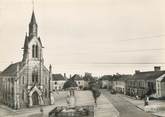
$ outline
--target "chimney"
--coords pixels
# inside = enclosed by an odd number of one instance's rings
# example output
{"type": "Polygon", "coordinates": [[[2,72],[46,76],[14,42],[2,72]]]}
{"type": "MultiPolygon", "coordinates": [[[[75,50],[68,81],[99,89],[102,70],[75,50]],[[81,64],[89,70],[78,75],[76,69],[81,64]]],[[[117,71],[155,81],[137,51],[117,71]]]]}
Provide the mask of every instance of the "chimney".
{"type": "Polygon", "coordinates": [[[135,74],[140,73],[140,70],[135,70],[135,74]]]}
{"type": "Polygon", "coordinates": [[[64,78],[66,78],[66,73],[64,73],[64,78]]]}
{"type": "Polygon", "coordinates": [[[154,71],[160,71],[161,69],[161,67],[159,66],[155,66],[154,69],[154,71]]]}

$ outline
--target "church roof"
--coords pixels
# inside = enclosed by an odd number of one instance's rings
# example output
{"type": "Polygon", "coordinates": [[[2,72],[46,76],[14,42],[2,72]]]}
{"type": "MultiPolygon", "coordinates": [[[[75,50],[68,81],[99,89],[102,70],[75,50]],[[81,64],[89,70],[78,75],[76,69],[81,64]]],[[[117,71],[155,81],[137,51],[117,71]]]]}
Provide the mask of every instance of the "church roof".
{"type": "Polygon", "coordinates": [[[17,67],[19,67],[19,71],[22,65],[21,63],[23,62],[16,62],[18,63],[11,64],[3,71],[0,73],[0,76],[16,76],[17,72],[17,67]]]}

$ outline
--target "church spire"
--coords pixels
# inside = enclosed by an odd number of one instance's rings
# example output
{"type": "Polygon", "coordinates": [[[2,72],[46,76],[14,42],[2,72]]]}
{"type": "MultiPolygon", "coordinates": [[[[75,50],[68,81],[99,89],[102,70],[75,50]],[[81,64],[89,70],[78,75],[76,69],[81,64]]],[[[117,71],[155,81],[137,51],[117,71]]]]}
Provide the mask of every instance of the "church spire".
{"type": "Polygon", "coordinates": [[[33,10],[30,23],[29,24],[29,36],[32,37],[37,36],[38,28],[37,30],[38,27],[36,21],[34,10],[33,10]]]}
{"type": "Polygon", "coordinates": [[[33,10],[32,14],[31,21],[30,23],[35,24],[37,24],[36,21],[34,10],[33,10]]]}

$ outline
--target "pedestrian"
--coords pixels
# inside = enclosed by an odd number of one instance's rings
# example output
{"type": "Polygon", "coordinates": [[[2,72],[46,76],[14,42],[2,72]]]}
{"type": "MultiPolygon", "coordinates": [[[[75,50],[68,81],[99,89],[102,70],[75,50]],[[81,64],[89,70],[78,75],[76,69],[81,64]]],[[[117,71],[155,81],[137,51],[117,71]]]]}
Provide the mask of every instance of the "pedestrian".
{"type": "Polygon", "coordinates": [[[149,96],[145,95],[144,102],[144,106],[147,106],[148,104],[148,97],[149,96]]]}
{"type": "Polygon", "coordinates": [[[147,96],[146,102],[147,100],[147,105],[149,105],[149,97],[147,96]]]}
{"type": "Polygon", "coordinates": [[[44,112],[42,105],[40,108],[40,112],[43,113],[43,110],[44,112]]]}
{"type": "Polygon", "coordinates": [[[69,95],[67,95],[66,100],[67,104],[70,105],[70,99],[69,95]]]}
{"type": "Polygon", "coordinates": [[[97,107],[97,99],[98,98],[94,97],[94,102],[97,107]]]}

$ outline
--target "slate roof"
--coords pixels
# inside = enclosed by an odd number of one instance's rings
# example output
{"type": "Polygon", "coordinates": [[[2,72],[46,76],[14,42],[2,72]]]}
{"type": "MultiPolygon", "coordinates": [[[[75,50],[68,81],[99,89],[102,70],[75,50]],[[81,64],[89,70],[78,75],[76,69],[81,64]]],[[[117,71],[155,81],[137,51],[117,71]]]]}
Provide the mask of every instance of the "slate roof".
{"type": "Polygon", "coordinates": [[[82,76],[81,78],[80,75],[76,74],[70,79],[79,80],[83,80],[82,76]]]}
{"type": "Polygon", "coordinates": [[[55,81],[65,80],[64,76],[61,74],[52,74],[52,80],[55,81]]]}
{"type": "Polygon", "coordinates": [[[165,74],[165,71],[150,71],[146,72],[139,72],[134,74],[133,77],[135,80],[154,80],[161,76],[161,75],[165,74]]]}
{"type": "Polygon", "coordinates": [[[106,80],[113,81],[113,76],[111,75],[106,75],[102,76],[99,80],[106,80]]]}
{"type": "Polygon", "coordinates": [[[120,81],[124,81],[128,80],[132,78],[132,75],[121,75],[119,78],[120,81]]]}
{"type": "Polygon", "coordinates": [[[8,66],[5,70],[0,73],[0,76],[16,76],[17,72],[17,67],[19,64],[19,71],[22,67],[22,62],[18,62],[13,64],[12,64],[8,66]]]}
{"type": "Polygon", "coordinates": [[[94,77],[90,76],[85,76],[83,77],[84,81],[89,81],[94,77]]]}

